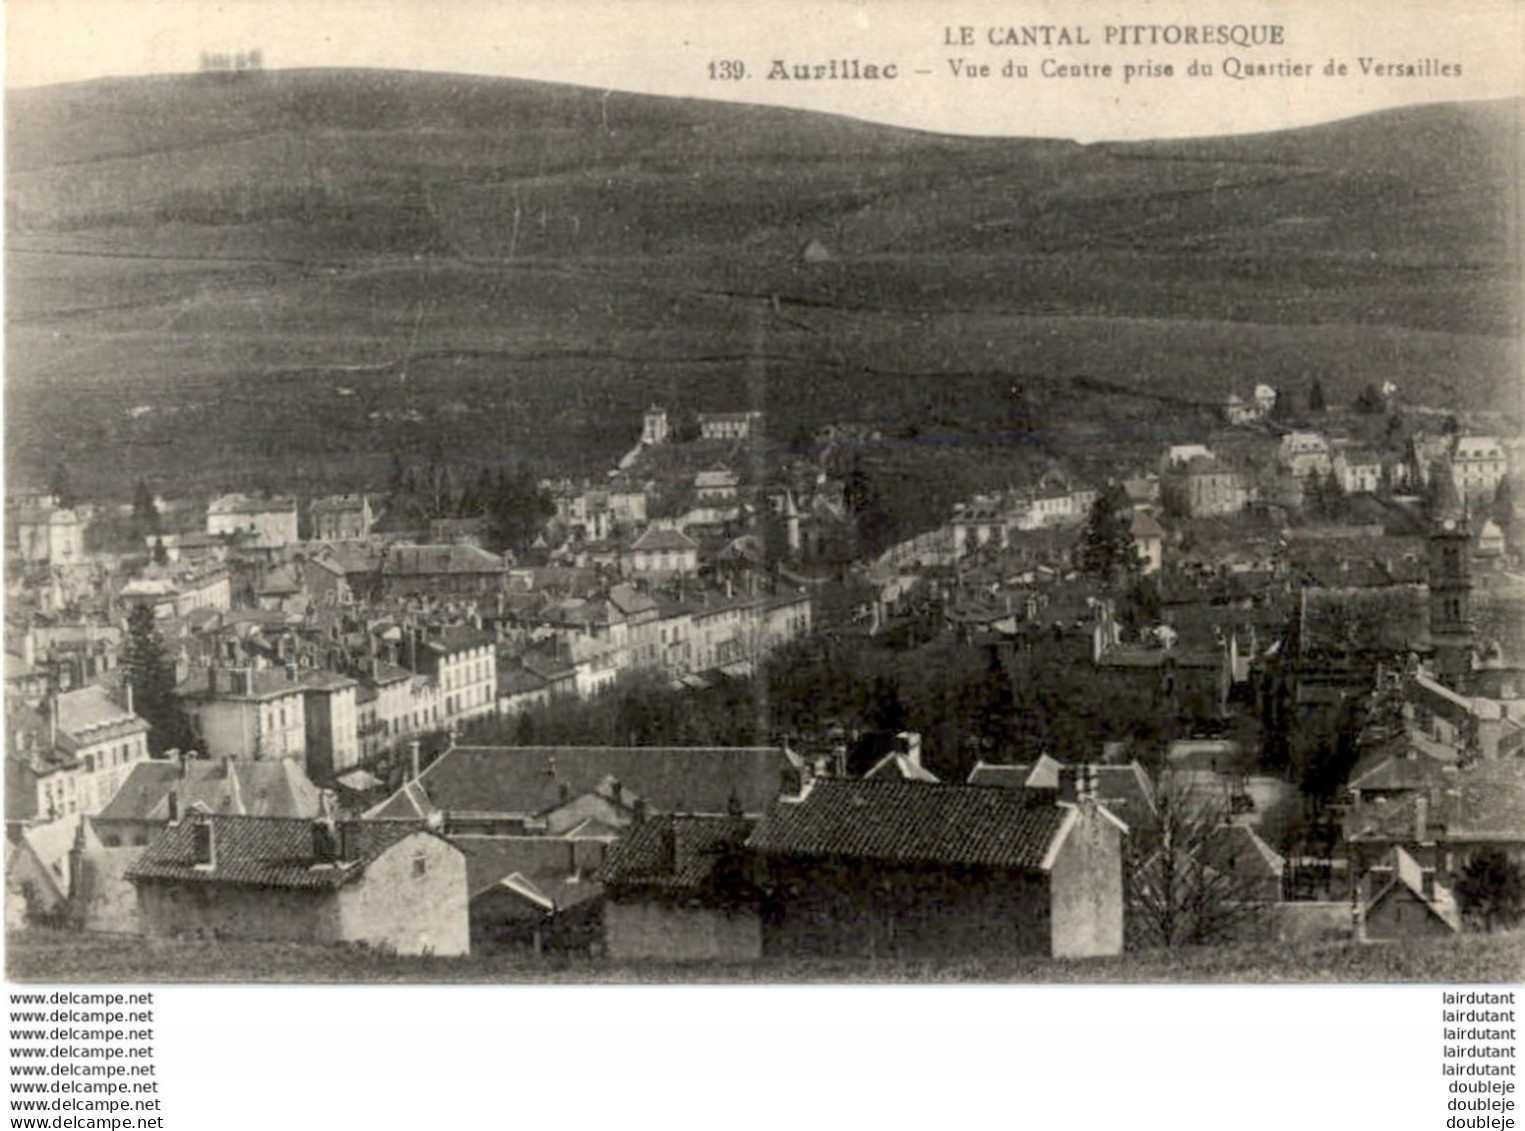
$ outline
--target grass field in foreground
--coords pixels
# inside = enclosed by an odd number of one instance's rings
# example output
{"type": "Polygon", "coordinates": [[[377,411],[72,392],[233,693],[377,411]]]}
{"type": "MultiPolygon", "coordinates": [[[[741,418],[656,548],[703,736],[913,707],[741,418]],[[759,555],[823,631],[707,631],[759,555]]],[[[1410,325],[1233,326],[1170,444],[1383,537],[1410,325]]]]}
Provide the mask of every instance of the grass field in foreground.
{"type": "Polygon", "coordinates": [[[503,983],[619,984],[624,983],[1281,983],[1513,983],[1525,976],[1525,932],[1387,944],[1264,944],[1142,952],[1114,958],[1062,961],[1033,957],[928,960],[768,959],[743,963],[635,963],[579,958],[496,955],[456,959],[388,956],[352,947],[242,942],[158,941],[32,930],[7,934],[6,969],[8,980],[32,983],[366,983],[370,984],[503,983]]]}

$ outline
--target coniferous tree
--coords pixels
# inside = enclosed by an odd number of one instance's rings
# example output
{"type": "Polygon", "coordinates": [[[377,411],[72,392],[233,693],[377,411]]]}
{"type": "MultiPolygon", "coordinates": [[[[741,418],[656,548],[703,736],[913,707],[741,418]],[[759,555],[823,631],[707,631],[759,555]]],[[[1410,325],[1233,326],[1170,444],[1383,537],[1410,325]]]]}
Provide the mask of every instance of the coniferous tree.
{"type": "Polygon", "coordinates": [[[1333,520],[1338,520],[1344,517],[1345,492],[1336,472],[1331,468],[1324,480],[1323,489],[1323,499],[1324,517],[1333,520]]]}
{"type": "Polygon", "coordinates": [[[157,755],[170,748],[186,749],[191,739],[189,724],[175,692],[176,674],[151,608],[139,605],[130,616],[122,663],[125,681],[132,691],[134,712],[150,724],[149,743],[150,754],[157,755]]]}
{"type": "Polygon", "coordinates": [[[160,530],[160,517],[157,505],[145,480],[140,477],[135,487],[132,512],[134,522],[142,536],[157,535],[160,530]]]}
{"type": "Polygon", "coordinates": [[[1491,510],[1493,519],[1503,531],[1508,531],[1514,522],[1515,508],[1514,489],[1510,479],[1506,477],[1501,479],[1496,489],[1491,510]]]}
{"type": "Polygon", "coordinates": [[[1292,418],[1296,413],[1296,407],[1291,389],[1278,389],[1270,412],[1271,419],[1282,421],[1292,418]]]}
{"type": "Polygon", "coordinates": [[[1383,395],[1381,389],[1374,383],[1368,383],[1362,390],[1354,402],[1354,408],[1359,412],[1367,414],[1381,413],[1386,407],[1386,399],[1383,395]]]}
{"type": "Polygon", "coordinates": [[[1316,376],[1311,383],[1308,398],[1308,410],[1313,413],[1321,413],[1326,411],[1327,405],[1325,393],[1320,380],[1316,376]]]}
{"type": "Polygon", "coordinates": [[[1106,580],[1112,580],[1119,575],[1130,576],[1137,572],[1140,562],[1137,546],[1131,532],[1131,509],[1122,486],[1113,483],[1100,492],[1093,503],[1076,552],[1076,565],[1081,571],[1106,580]]]}
{"type": "Polygon", "coordinates": [[[77,503],[72,484],[72,477],[69,467],[61,461],[55,464],[49,479],[49,493],[55,497],[57,506],[64,508],[71,508],[77,503]]]}

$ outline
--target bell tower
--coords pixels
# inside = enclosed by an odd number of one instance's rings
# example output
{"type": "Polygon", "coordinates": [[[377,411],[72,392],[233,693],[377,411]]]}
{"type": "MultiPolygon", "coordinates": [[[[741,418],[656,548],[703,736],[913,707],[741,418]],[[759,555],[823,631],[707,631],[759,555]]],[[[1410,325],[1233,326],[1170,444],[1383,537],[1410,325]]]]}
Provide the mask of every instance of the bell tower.
{"type": "Polygon", "coordinates": [[[1470,562],[1471,538],[1466,517],[1446,517],[1437,523],[1429,536],[1428,575],[1430,636],[1434,651],[1437,674],[1441,682],[1454,689],[1458,689],[1471,673],[1473,640],[1470,600],[1471,591],[1470,562]]]}

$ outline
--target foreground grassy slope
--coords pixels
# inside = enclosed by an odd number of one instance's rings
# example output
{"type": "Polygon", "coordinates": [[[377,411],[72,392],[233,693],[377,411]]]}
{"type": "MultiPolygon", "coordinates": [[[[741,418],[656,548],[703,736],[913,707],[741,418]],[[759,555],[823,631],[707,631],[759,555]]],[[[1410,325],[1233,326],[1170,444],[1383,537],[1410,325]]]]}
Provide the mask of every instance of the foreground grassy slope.
{"type": "Polygon", "coordinates": [[[380,955],[343,947],[308,947],[280,944],[147,941],[31,930],[7,935],[7,977],[14,982],[193,983],[203,982],[410,983],[462,982],[647,983],[683,982],[872,983],[996,982],[1001,983],[1515,983],[1525,976],[1525,935],[1464,936],[1449,940],[1361,946],[1353,944],[1261,945],[1146,952],[1110,959],[1063,961],[1034,958],[929,961],[767,960],[750,963],[627,963],[505,955],[466,959],[410,958],[380,955]]]}
{"type": "Polygon", "coordinates": [[[987,430],[1013,384],[1041,397],[1052,426],[1087,418],[1092,407],[1073,379],[1097,375],[1206,402],[1262,379],[1300,388],[1316,373],[1337,401],[1371,380],[1396,380],[1414,401],[1518,407],[1517,104],[1424,107],[1284,134],[1207,141],[1082,147],[1069,142],[941,137],[792,111],[622,95],[502,80],[377,72],[274,72],[233,84],[186,77],[111,81],[15,92],[7,103],[8,459],[22,473],[65,459],[97,490],[192,467],[194,488],[270,479],[315,487],[373,477],[391,450],[422,449],[443,432],[468,461],[519,453],[561,463],[620,451],[652,398],[683,408],[766,407],[783,433],[848,415],[892,425],[921,421],[954,384],[959,428],[987,430]],[[829,263],[801,261],[811,239],[831,250],[829,263]]]}

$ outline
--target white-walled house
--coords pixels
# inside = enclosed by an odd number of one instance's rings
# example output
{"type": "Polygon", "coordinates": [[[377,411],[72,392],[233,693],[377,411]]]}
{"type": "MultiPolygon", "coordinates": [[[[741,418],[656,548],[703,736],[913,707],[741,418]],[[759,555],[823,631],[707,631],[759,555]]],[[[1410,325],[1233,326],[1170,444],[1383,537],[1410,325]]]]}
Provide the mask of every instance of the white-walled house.
{"type": "Polygon", "coordinates": [[[311,944],[353,943],[403,954],[463,955],[469,952],[468,899],[465,856],[459,848],[433,832],[402,822],[304,820],[288,818],[193,814],[168,826],[153,840],[126,876],[136,887],[140,922],[147,936],[261,940],[311,944]]]}

